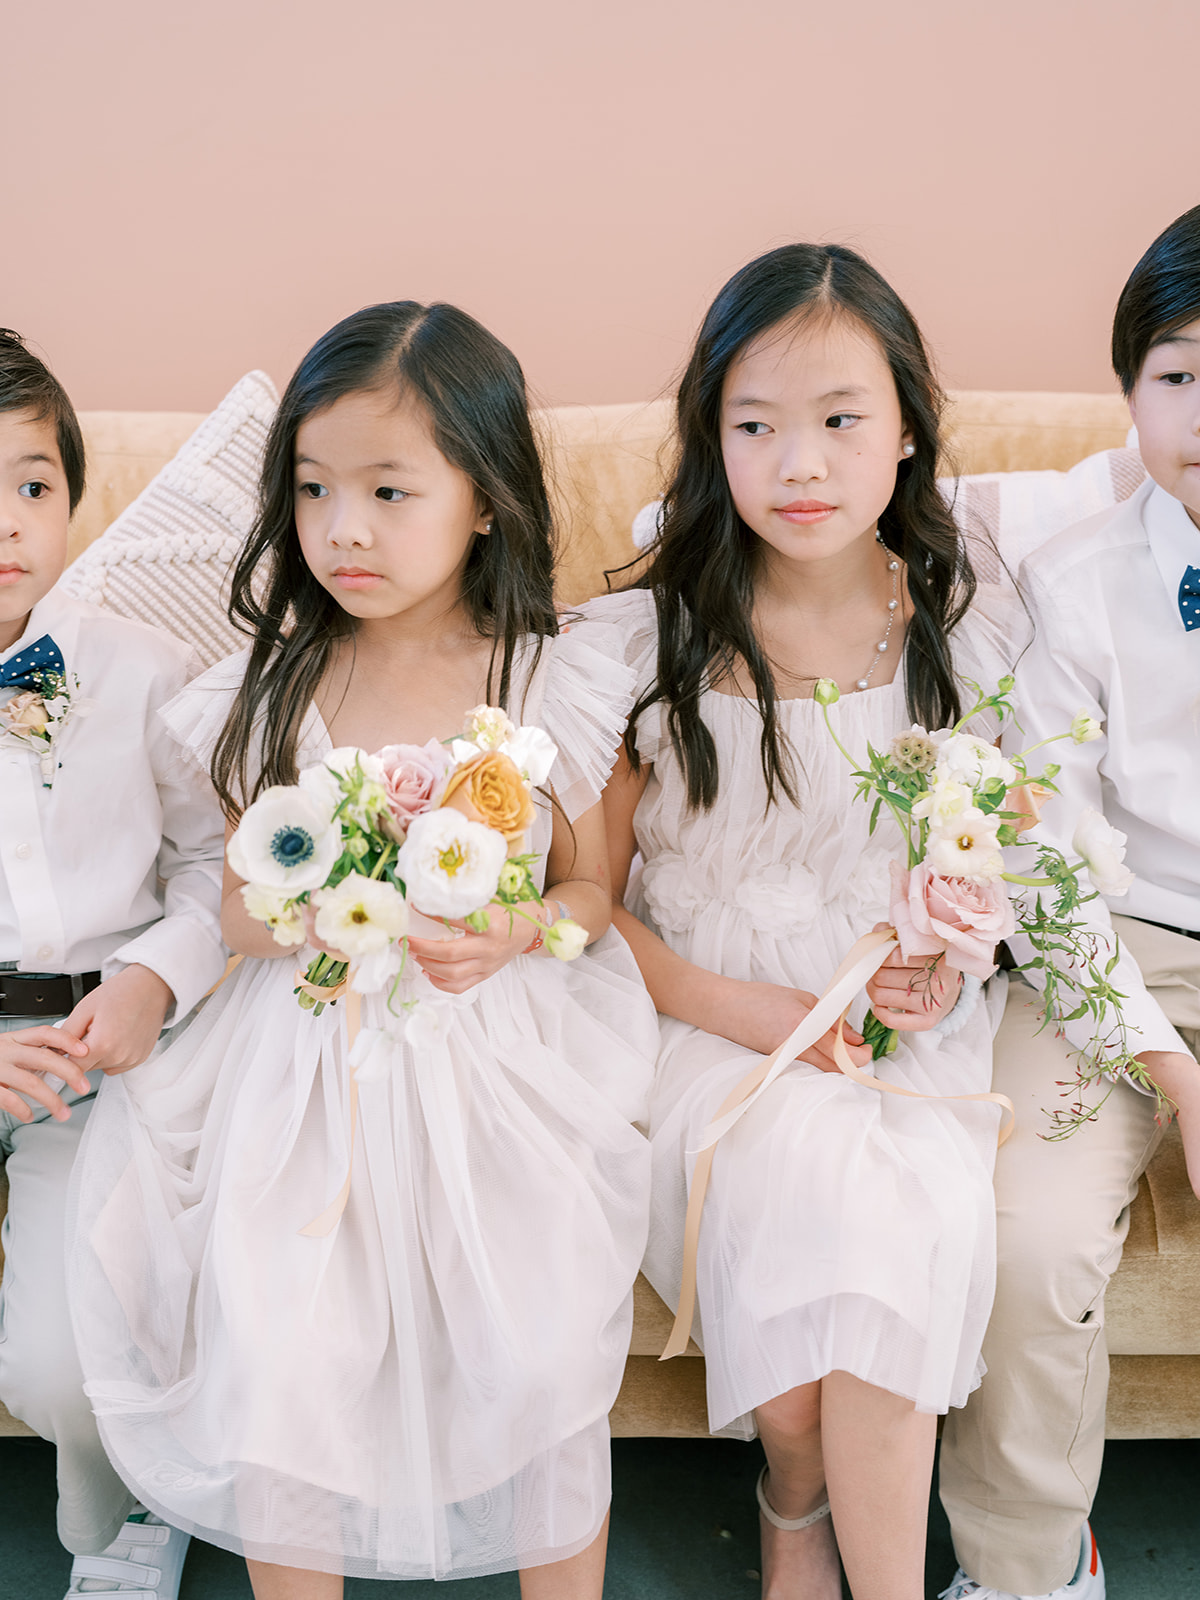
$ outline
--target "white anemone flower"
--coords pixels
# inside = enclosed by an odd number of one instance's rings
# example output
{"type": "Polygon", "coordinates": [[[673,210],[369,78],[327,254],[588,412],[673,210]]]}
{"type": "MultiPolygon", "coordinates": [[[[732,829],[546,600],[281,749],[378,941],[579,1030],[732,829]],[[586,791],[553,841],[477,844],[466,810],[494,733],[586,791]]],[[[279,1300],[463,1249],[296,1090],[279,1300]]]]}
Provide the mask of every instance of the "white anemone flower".
{"type": "Polygon", "coordinates": [[[1072,846],[1086,866],[1094,886],[1104,896],[1119,896],[1126,894],[1134,881],[1134,874],[1123,865],[1127,836],[1111,826],[1098,810],[1088,806],[1081,812],[1073,835],[1072,846]]]}
{"type": "Polygon", "coordinates": [[[488,904],[496,894],[500,873],[508,854],[504,837],[479,823],[467,819],[451,807],[419,815],[410,825],[397,859],[396,871],[404,881],[411,903],[429,916],[461,918],[488,904]]]}
{"type": "Polygon", "coordinates": [[[351,873],[335,887],[322,890],[312,897],[316,907],[315,932],[323,943],[351,958],[367,957],[382,951],[405,934],[407,926],[407,906],[403,897],[390,883],[351,873]]]}
{"type": "Polygon", "coordinates": [[[939,754],[934,776],[937,780],[963,784],[975,791],[991,779],[1000,779],[1008,788],[1017,782],[1016,769],[993,744],[968,734],[939,729],[931,736],[939,754]]]}
{"type": "Polygon", "coordinates": [[[999,819],[993,814],[986,814],[976,807],[969,807],[931,834],[925,860],[936,875],[951,878],[961,878],[983,883],[994,881],[1003,873],[1003,858],[998,841],[999,819]]]}
{"type": "Polygon", "coordinates": [[[309,794],[291,786],[275,786],[268,789],[246,809],[226,849],[231,868],[249,883],[285,890],[289,897],[322,887],[342,852],[341,832],[309,794]]]}
{"type": "Polygon", "coordinates": [[[270,931],[275,942],[287,949],[303,944],[306,936],[302,908],[289,898],[287,891],[246,882],[241,889],[242,899],[248,914],[255,920],[264,923],[270,931]]]}
{"type": "Polygon", "coordinates": [[[346,796],[346,785],[350,785],[352,797],[339,816],[365,829],[369,829],[377,816],[387,808],[385,769],[380,758],[355,747],[340,747],[329,752],[322,763],[306,769],[299,776],[299,786],[324,808],[331,819],[346,796]]]}

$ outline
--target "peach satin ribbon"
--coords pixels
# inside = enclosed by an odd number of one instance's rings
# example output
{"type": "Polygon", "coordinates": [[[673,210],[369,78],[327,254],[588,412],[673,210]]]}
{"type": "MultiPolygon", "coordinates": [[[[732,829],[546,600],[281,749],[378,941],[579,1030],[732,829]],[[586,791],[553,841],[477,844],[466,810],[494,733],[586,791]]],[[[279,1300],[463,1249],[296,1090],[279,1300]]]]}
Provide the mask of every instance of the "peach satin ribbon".
{"type": "Polygon", "coordinates": [[[926,1095],[882,1080],[853,1065],[842,1036],[848,1007],[861,988],[882,965],[898,942],[895,930],[890,928],[863,935],[848,953],[815,1006],[781,1044],[738,1083],[722,1103],[702,1136],[694,1166],[685,1223],[683,1264],[679,1305],[671,1333],[660,1361],[685,1353],[695,1312],[697,1259],[700,1225],[716,1144],[793,1061],[833,1028],[833,1054],[840,1071],[857,1084],[907,1098],[940,1101],[977,1101],[997,1104],[1006,1112],[997,1141],[1002,1145],[1013,1129],[1016,1111],[1009,1097],[994,1092],[946,1096],[926,1095]]]}

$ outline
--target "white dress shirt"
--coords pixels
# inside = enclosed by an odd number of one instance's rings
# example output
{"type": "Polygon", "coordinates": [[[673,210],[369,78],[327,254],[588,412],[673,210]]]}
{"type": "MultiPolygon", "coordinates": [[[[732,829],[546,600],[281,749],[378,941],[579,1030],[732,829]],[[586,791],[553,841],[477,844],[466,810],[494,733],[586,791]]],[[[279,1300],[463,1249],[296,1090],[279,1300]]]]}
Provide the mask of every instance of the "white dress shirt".
{"type": "MultiPolygon", "coordinates": [[[[106,978],[135,962],[153,970],[170,986],[177,1002],[167,1021],[180,1020],[222,975],[225,959],[219,922],[224,830],[221,813],[207,776],[190,764],[168,734],[157,712],[182,688],[197,667],[188,648],[162,631],[115,616],[52,589],[33,609],[23,637],[0,655],[1,664],[49,633],[61,651],[69,684],[78,677],[74,709],[55,740],[52,786],[45,788],[39,752],[7,733],[0,736],[0,961],[16,962],[20,970],[71,973],[100,970],[106,978]]],[[[15,691],[0,690],[0,702],[15,691]]]]}
{"type": "MultiPolygon", "coordinates": [[[[1179,584],[1188,565],[1200,566],[1200,533],[1182,504],[1149,479],[1127,501],[1056,536],[1026,560],[1020,582],[1033,612],[1034,640],[1016,668],[1020,730],[1010,728],[1005,744],[1018,750],[1068,728],[1081,708],[1104,725],[1101,739],[1077,746],[1064,739],[1033,758],[1060,762],[1059,792],[1046,802],[1039,833],[1075,861],[1070,837],[1082,808],[1091,806],[1128,837],[1125,863],[1136,878],[1126,895],[1092,901],[1087,909],[1094,931],[1112,941],[1109,911],[1186,929],[1200,930],[1200,630],[1185,631],[1178,603],[1179,584]]],[[[1123,956],[1110,981],[1127,998],[1122,1005],[1132,1051],[1187,1049],[1146,989],[1133,959],[1123,956]]],[[[1094,1027],[1086,1018],[1066,1025],[1067,1038],[1078,1048],[1088,1043],[1094,1027]]],[[[1010,940],[1019,961],[1029,958],[1025,939],[1010,940]]],[[[1029,864],[1031,850],[1014,852],[1029,864]]]]}

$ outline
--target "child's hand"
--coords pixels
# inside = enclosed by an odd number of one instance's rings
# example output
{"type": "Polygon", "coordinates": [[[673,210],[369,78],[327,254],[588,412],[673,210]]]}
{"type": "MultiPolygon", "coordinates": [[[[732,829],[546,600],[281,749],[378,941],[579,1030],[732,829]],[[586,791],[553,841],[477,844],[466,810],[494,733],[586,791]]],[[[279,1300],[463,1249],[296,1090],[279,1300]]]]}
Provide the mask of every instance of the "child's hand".
{"type": "MultiPolygon", "coordinates": [[[[739,1043],[764,1055],[771,1054],[815,1006],[819,997],[809,992],[768,983],[738,983],[740,1016],[736,1025],[736,1033],[727,1034],[739,1043]]],[[[833,1055],[835,1033],[832,1027],[807,1051],[797,1058],[826,1072],[841,1072],[833,1055]]],[[[869,1067],[872,1060],[871,1048],[864,1043],[861,1035],[848,1025],[842,1031],[852,1063],[859,1067],[869,1067]]]]}
{"type": "Polygon", "coordinates": [[[88,1068],[102,1068],[107,1074],[116,1074],[141,1064],[150,1054],[161,1031],[166,1013],[174,1001],[174,994],[162,978],[144,966],[133,963],[83,998],[62,1025],[67,1031],[78,1035],[88,1046],[88,1068]]]}
{"type": "Polygon", "coordinates": [[[865,986],[873,1011],[881,1023],[898,1031],[925,1031],[933,1027],[949,1013],[957,1002],[962,982],[961,973],[946,967],[944,957],[939,956],[935,962],[923,957],[906,963],[897,946],[865,986]]]}
{"type": "Polygon", "coordinates": [[[0,1109],[24,1124],[32,1120],[34,1103],[47,1107],[55,1121],[66,1121],[70,1114],[69,1106],[44,1082],[43,1074],[55,1075],[81,1095],[89,1094],[90,1086],[84,1071],[71,1057],[87,1057],[90,1048],[64,1025],[58,1027],[36,1026],[0,1034],[0,1109]]]}
{"type": "MultiPolygon", "coordinates": [[[[461,937],[449,940],[409,938],[409,952],[437,988],[447,993],[462,993],[487,979],[527,948],[538,930],[526,919],[496,904],[488,908],[489,930],[481,934],[470,931],[462,921],[449,920],[448,926],[462,931],[461,937]]],[[[538,915],[540,909],[535,901],[523,906],[532,915],[538,915]]]]}
{"type": "Polygon", "coordinates": [[[1178,1052],[1146,1051],[1137,1057],[1154,1081],[1176,1106],[1181,1137],[1184,1148],[1189,1180],[1195,1194],[1200,1198],[1200,1066],[1191,1056],[1178,1052]]]}

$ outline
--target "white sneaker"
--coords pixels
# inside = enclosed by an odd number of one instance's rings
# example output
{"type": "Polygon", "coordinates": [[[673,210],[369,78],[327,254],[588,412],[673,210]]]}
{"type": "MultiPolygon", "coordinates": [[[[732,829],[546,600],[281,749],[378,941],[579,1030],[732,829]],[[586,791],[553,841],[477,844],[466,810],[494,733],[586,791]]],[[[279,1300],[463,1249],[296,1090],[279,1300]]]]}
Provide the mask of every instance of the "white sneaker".
{"type": "Polygon", "coordinates": [[[1085,1524],[1081,1544],[1081,1554],[1075,1574],[1068,1583],[1043,1596],[1019,1596],[990,1587],[983,1587],[969,1577],[959,1568],[950,1586],[939,1596],[939,1600],[1105,1600],[1105,1581],[1103,1568],[1095,1538],[1089,1524],[1085,1524]]]}
{"type": "Polygon", "coordinates": [[[142,1512],[124,1524],[117,1539],[98,1555],[75,1557],[66,1600],[79,1596],[111,1594],[122,1600],[177,1600],[182,1571],[190,1536],[166,1524],[152,1513],[142,1512]]]}

